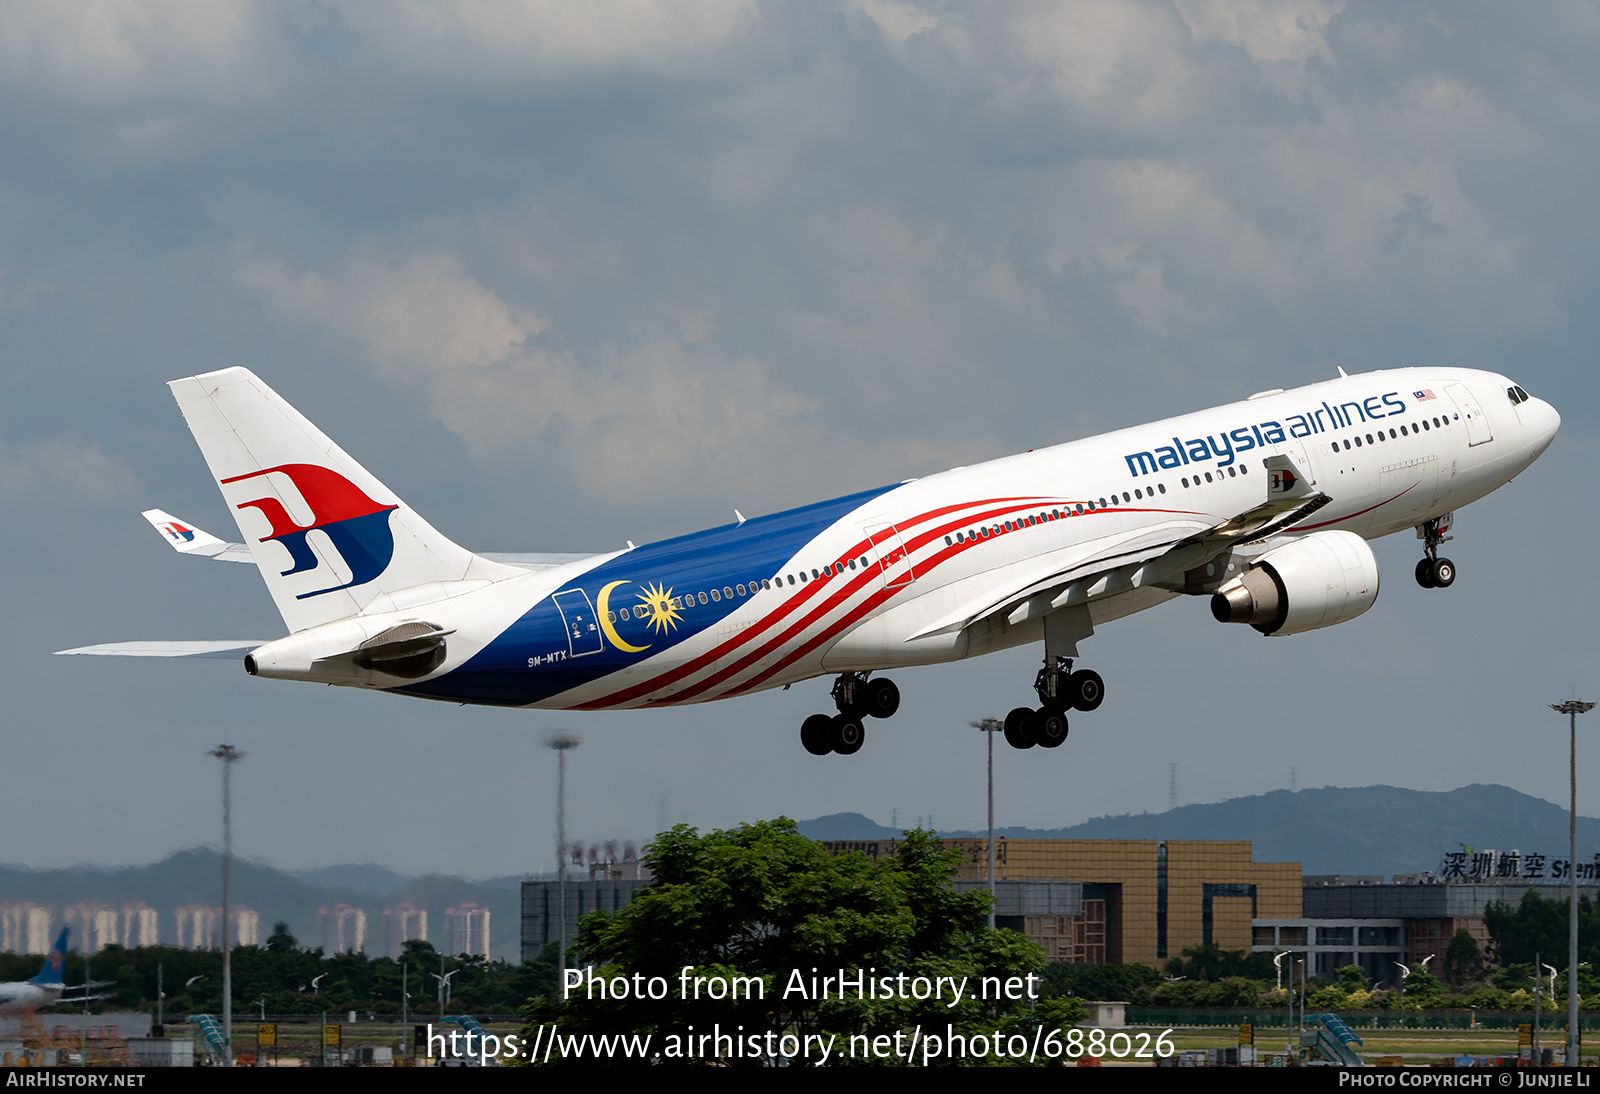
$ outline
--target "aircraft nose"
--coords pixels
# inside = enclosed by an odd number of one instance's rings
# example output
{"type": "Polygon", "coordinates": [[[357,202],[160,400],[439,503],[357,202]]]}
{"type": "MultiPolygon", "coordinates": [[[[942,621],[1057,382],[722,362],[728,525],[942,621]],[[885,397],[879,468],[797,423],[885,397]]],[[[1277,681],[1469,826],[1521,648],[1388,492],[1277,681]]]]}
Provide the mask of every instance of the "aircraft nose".
{"type": "Polygon", "coordinates": [[[1527,437],[1536,455],[1543,453],[1553,441],[1559,430],[1561,422],[1560,415],[1550,403],[1536,398],[1527,401],[1524,405],[1528,412],[1523,415],[1527,437]]]}

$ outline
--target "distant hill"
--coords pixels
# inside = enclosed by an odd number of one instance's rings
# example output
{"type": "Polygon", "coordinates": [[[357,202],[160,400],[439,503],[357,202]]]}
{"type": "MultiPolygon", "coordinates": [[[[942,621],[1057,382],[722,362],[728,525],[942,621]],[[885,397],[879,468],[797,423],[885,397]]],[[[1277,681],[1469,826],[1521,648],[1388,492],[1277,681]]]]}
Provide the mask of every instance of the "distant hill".
{"type": "MultiPolygon", "coordinates": [[[[383,954],[386,938],[382,912],[403,901],[428,911],[430,941],[441,950],[448,941],[445,909],[470,901],[490,910],[492,957],[520,961],[520,895],[515,877],[478,882],[440,875],[410,878],[371,864],[303,871],[299,877],[261,862],[237,859],[232,870],[232,901],[259,912],[262,942],[276,921],[286,921],[302,946],[313,949],[322,943],[318,910],[347,902],[367,913],[367,953],[383,954]],[[378,888],[386,879],[395,882],[386,892],[378,888]]],[[[141,899],[159,912],[161,940],[170,944],[175,936],[174,907],[194,903],[214,906],[220,903],[220,854],[213,849],[197,848],[176,853],[155,864],[131,867],[78,867],[40,870],[0,865],[0,901],[32,901],[53,907],[58,928],[63,906],[82,901],[100,901],[115,907],[141,899]]]]}
{"type": "MultiPolygon", "coordinates": [[[[1381,874],[1408,873],[1437,868],[1442,852],[1458,850],[1462,843],[1479,848],[1534,851],[1564,858],[1568,835],[1567,812],[1561,807],[1501,785],[1477,784],[1446,792],[1427,792],[1389,786],[1284,790],[1212,804],[1183,806],[1163,813],[1105,816],[1060,829],[997,828],[997,833],[1012,838],[1174,839],[1252,840],[1255,861],[1300,861],[1306,874],[1381,874]]],[[[819,839],[881,839],[897,834],[858,814],[837,814],[800,823],[800,831],[819,839]]],[[[1586,859],[1600,849],[1600,820],[1579,816],[1578,825],[1579,858],[1586,859]]],[[[941,831],[947,836],[982,836],[983,831],[941,831]]]]}

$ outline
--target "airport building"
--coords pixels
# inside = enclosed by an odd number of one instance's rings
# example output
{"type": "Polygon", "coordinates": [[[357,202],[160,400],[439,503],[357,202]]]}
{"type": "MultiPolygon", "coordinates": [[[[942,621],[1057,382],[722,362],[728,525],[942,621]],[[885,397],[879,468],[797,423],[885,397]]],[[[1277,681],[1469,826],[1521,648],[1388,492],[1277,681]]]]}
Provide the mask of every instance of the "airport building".
{"type": "MultiPolygon", "coordinates": [[[[1254,863],[1250,841],[1189,841],[996,838],[995,867],[997,881],[1053,886],[1064,894],[1063,882],[1078,885],[1082,906],[1074,909],[1069,902],[1021,915],[1008,915],[1004,902],[997,899],[997,924],[1019,930],[1044,946],[1048,960],[1078,963],[1139,963],[1162,965],[1188,948],[1212,942],[1227,951],[1251,948],[1254,923],[1259,918],[1298,918],[1301,914],[1301,872],[1299,863],[1254,863]]],[[[987,876],[987,839],[963,838],[941,841],[961,853],[959,884],[983,884],[987,876]]],[[[899,840],[835,841],[824,844],[835,854],[854,850],[874,857],[894,855],[899,840]]]]}
{"type": "MultiPolygon", "coordinates": [[[[996,838],[996,925],[1021,931],[1045,948],[1047,960],[1082,964],[1141,963],[1162,967],[1188,949],[1211,943],[1226,951],[1285,952],[1306,960],[1309,975],[1334,979],[1339,968],[1358,964],[1374,982],[1394,982],[1400,963],[1416,968],[1431,955],[1436,972],[1456,932],[1463,929],[1490,955],[1484,910],[1494,901],[1514,905],[1531,889],[1547,899],[1566,899],[1566,885],[1507,872],[1502,858],[1515,859],[1517,852],[1487,852],[1496,864],[1480,873],[1401,875],[1388,884],[1381,876],[1302,876],[1300,863],[1254,862],[1251,841],[1016,839],[996,838]]],[[[648,880],[647,876],[610,877],[604,869],[567,881],[567,930],[570,938],[582,913],[620,910],[648,880]]],[[[523,883],[522,959],[530,960],[558,938],[558,882],[546,880],[523,883]]],[[[987,839],[960,838],[941,841],[962,855],[956,885],[964,890],[987,885],[987,839]]],[[[899,840],[825,841],[833,854],[860,853],[876,858],[895,854],[899,840]]],[[[1579,863],[1580,885],[1592,894],[1600,874],[1600,864],[1579,863]]]]}

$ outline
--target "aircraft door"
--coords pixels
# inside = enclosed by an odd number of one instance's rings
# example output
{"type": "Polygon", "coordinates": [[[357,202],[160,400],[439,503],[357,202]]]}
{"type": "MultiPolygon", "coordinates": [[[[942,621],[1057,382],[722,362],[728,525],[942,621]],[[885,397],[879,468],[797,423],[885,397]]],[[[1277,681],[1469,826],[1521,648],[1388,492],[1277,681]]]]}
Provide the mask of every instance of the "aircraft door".
{"type": "Polygon", "coordinates": [[[1451,383],[1444,386],[1445,392],[1455,404],[1466,427],[1468,446],[1472,447],[1493,440],[1493,433],[1485,414],[1466,385],[1459,383],[1451,383]]]}
{"type": "Polygon", "coordinates": [[[880,523],[865,524],[864,530],[873,547],[880,575],[886,589],[897,589],[906,587],[915,581],[915,574],[910,561],[908,552],[898,531],[893,523],[880,523]]]}
{"type": "Polygon", "coordinates": [[[580,589],[570,589],[555,594],[553,599],[563,618],[571,657],[577,657],[600,652],[604,649],[604,641],[599,628],[597,616],[586,592],[580,589]]]}

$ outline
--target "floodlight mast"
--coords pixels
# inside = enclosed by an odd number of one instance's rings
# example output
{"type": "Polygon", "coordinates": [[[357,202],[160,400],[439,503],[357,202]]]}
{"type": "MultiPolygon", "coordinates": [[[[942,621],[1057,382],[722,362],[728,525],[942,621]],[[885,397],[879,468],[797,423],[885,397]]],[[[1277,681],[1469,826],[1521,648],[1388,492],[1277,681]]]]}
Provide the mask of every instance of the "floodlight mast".
{"type": "Polygon", "coordinates": [[[1578,1067],[1578,1000],[1577,979],[1578,957],[1578,906],[1576,856],[1576,715],[1592,710],[1596,703],[1570,699],[1559,704],[1550,704],[1551,709],[1569,716],[1569,764],[1570,786],[1569,831],[1569,916],[1568,1027],[1565,1066],[1571,1068],[1578,1067]]]}
{"type": "Polygon", "coordinates": [[[996,897],[995,866],[993,742],[995,733],[1003,731],[1004,724],[1000,719],[989,717],[969,724],[987,735],[988,747],[988,786],[987,790],[988,814],[988,849],[987,854],[988,886],[991,902],[988,917],[988,927],[992,930],[996,925],[995,901],[996,897]]]}
{"type": "Polygon", "coordinates": [[[558,731],[546,738],[545,745],[558,753],[557,835],[558,871],[558,980],[564,984],[567,925],[566,920],[566,857],[567,851],[565,835],[565,758],[566,752],[579,746],[581,739],[571,732],[558,731]]]}
{"type": "Polygon", "coordinates": [[[222,910],[221,941],[223,961],[223,1011],[224,1067],[233,1065],[232,1038],[231,955],[229,920],[230,902],[231,849],[231,767],[244,757],[245,753],[229,744],[222,744],[208,753],[222,762],[223,842],[222,871],[222,910]]]}

